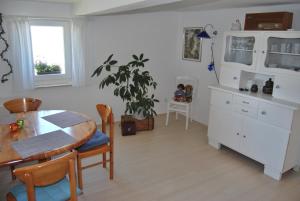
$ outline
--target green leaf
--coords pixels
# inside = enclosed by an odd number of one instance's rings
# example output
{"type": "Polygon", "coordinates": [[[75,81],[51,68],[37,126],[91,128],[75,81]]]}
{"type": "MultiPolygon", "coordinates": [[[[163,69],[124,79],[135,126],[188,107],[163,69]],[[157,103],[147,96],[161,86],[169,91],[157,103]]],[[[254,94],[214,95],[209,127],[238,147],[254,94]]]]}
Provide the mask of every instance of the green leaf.
{"type": "Polygon", "coordinates": [[[107,65],[106,65],[105,69],[106,67],[106,71],[110,71],[111,70],[111,66],[109,64],[107,65]]]}
{"type": "Polygon", "coordinates": [[[135,60],[139,60],[137,56],[136,55],[132,55],[132,56],[135,60]]]}
{"type": "Polygon", "coordinates": [[[145,59],[141,61],[144,63],[148,61],[149,61],[149,59],[145,59]]]}
{"type": "Polygon", "coordinates": [[[143,53],[141,54],[140,55],[139,60],[142,60],[144,55],[143,53]]]}
{"type": "Polygon", "coordinates": [[[104,63],[105,64],[106,64],[110,61],[113,56],[113,54],[111,54],[104,63]]]}
{"type": "Polygon", "coordinates": [[[117,64],[117,61],[115,60],[113,60],[109,62],[109,65],[113,65],[117,64]]]}
{"type": "Polygon", "coordinates": [[[116,88],[114,91],[114,95],[117,96],[119,95],[119,88],[116,88]]]}

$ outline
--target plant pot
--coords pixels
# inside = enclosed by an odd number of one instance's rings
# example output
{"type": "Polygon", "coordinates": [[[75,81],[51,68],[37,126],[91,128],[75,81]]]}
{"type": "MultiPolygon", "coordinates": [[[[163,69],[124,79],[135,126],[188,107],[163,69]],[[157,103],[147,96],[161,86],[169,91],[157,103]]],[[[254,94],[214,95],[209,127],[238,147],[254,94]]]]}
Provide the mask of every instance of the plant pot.
{"type": "Polygon", "coordinates": [[[135,135],[136,133],[136,126],[135,119],[130,115],[122,115],[121,118],[121,126],[122,136],[124,136],[135,135]]]}
{"type": "Polygon", "coordinates": [[[124,136],[131,135],[135,135],[136,133],[136,131],[140,131],[153,130],[154,128],[154,118],[152,117],[148,117],[144,119],[140,120],[133,117],[135,116],[129,115],[122,115],[121,118],[121,123],[122,135],[124,136]]]}
{"type": "Polygon", "coordinates": [[[137,119],[135,119],[136,126],[136,130],[138,131],[153,130],[154,128],[154,118],[152,117],[146,117],[146,118],[141,120],[137,119]]]}

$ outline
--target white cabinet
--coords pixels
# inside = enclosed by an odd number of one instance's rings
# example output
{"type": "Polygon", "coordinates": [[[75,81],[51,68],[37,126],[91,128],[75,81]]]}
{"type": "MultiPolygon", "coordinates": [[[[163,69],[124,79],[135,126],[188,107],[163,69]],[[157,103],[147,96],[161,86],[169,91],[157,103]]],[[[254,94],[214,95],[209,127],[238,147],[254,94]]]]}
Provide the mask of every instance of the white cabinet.
{"type": "MultiPolygon", "coordinates": [[[[241,127],[242,121],[239,115],[237,115],[231,112],[232,111],[225,110],[221,108],[211,108],[210,113],[209,121],[211,122],[208,129],[209,136],[213,139],[217,140],[218,142],[222,142],[222,144],[235,150],[238,151],[240,147],[240,140],[239,136],[241,132],[241,127]]],[[[217,150],[218,149],[220,148],[218,143],[218,145],[216,145],[217,150]]]]}
{"type": "Polygon", "coordinates": [[[295,102],[300,102],[300,73],[297,77],[297,75],[278,75],[276,76],[274,81],[273,96],[277,98],[283,99],[295,102]]]}
{"type": "Polygon", "coordinates": [[[246,70],[255,70],[257,62],[257,49],[259,48],[260,42],[259,43],[260,37],[259,38],[260,34],[259,32],[252,32],[248,31],[246,32],[242,32],[238,31],[240,32],[233,32],[225,33],[224,36],[224,44],[222,60],[222,65],[226,66],[239,67],[246,70]]]}
{"type": "Polygon", "coordinates": [[[237,88],[239,87],[240,79],[240,70],[229,67],[227,68],[221,68],[221,74],[222,76],[220,80],[220,84],[226,86],[232,87],[233,88],[237,88]]]}
{"type": "Polygon", "coordinates": [[[272,73],[292,75],[299,74],[300,72],[300,32],[264,32],[262,35],[262,45],[260,50],[261,57],[258,63],[259,71],[263,72],[272,73]]]}
{"type": "Polygon", "coordinates": [[[212,91],[208,131],[209,143],[219,150],[221,144],[241,153],[265,165],[264,173],[276,179],[280,179],[282,174],[286,171],[298,165],[298,160],[295,149],[300,152],[299,128],[294,124],[299,124],[300,117],[298,108],[276,102],[261,100],[257,97],[253,97],[241,94],[236,90],[231,90],[219,87],[211,87],[212,91]]]}
{"type": "MultiPolygon", "coordinates": [[[[250,72],[263,75],[268,79],[270,78],[275,79],[273,97],[283,99],[300,103],[300,92],[299,88],[300,84],[300,31],[236,31],[232,32],[224,32],[224,42],[221,60],[220,81],[220,85],[231,87],[237,89],[242,87],[244,79],[242,76],[242,72],[250,72]]],[[[263,83],[267,80],[258,80],[254,80],[254,82],[263,83]]],[[[263,84],[259,86],[259,91],[262,91],[263,84]]]]}

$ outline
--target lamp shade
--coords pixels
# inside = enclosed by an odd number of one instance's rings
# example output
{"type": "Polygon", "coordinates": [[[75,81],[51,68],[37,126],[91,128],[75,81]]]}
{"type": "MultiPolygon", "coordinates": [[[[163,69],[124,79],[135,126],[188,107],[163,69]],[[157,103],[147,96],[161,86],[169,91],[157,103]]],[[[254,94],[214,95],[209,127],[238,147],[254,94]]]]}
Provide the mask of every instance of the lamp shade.
{"type": "Polygon", "coordinates": [[[198,34],[197,37],[199,38],[203,38],[210,39],[211,38],[208,33],[204,30],[198,34]]]}

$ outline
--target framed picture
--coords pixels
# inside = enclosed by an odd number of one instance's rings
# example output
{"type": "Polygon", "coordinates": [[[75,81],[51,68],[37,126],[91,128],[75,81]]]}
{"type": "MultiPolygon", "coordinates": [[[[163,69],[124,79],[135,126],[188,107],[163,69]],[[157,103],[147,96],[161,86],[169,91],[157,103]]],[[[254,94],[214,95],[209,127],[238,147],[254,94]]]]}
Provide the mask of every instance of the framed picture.
{"type": "Polygon", "coordinates": [[[204,29],[201,27],[186,27],[185,29],[184,27],[183,40],[183,58],[184,60],[199,61],[200,63],[201,59],[201,44],[202,40],[197,38],[197,35],[204,29]]]}

